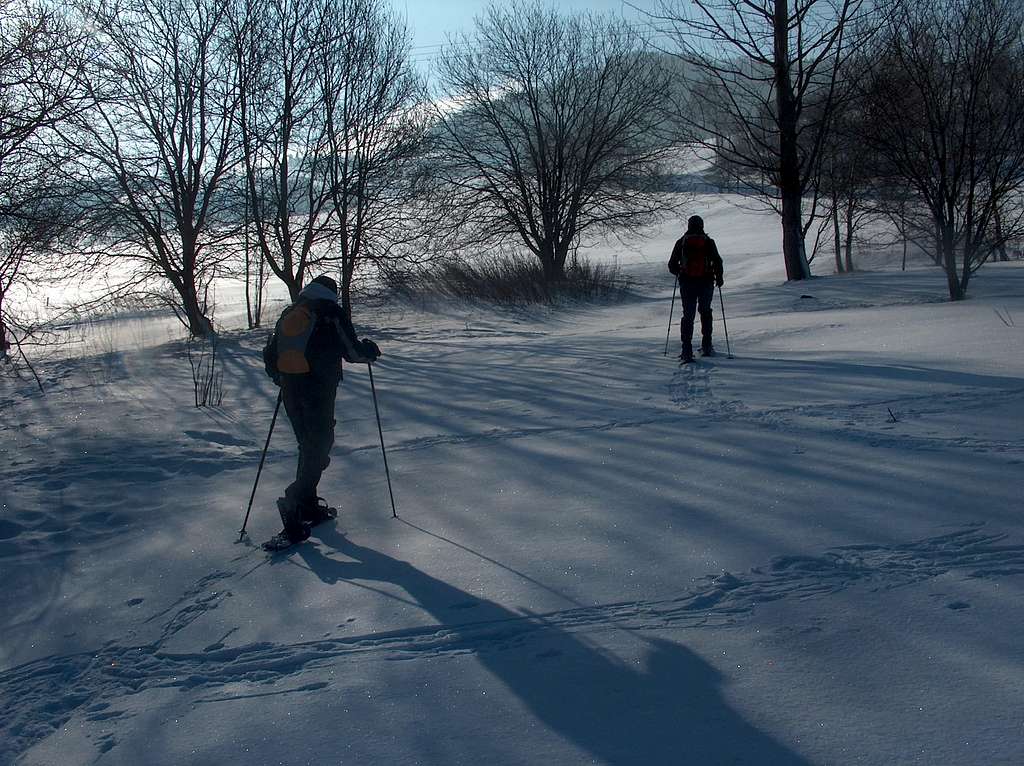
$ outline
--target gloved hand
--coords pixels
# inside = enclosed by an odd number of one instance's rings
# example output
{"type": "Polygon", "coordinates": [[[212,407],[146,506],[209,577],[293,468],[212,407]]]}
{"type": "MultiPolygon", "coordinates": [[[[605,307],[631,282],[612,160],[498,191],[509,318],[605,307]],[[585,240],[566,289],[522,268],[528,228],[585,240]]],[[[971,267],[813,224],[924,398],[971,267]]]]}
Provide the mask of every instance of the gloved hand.
{"type": "Polygon", "coordinates": [[[717,287],[721,288],[724,284],[724,280],[723,276],[721,274],[717,275],[715,280],[717,287]]]}
{"type": "Polygon", "coordinates": [[[377,360],[381,355],[380,348],[371,340],[367,338],[361,339],[361,352],[363,356],[368,358],[371,362],[377,360]]]}

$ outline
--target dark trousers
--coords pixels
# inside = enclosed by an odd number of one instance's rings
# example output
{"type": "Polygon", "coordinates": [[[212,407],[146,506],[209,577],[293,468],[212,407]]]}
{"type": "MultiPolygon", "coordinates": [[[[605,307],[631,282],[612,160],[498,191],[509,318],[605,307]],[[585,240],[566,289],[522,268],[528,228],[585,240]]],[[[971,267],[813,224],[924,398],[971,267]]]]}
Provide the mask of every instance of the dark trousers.
{"type": "Polygon", "coordinates": [[[333,445],[335,423],[334,414],[338,379],[323,379],[311,373],[300,375],[283,374],[281,384],[283,402],[298,443],[298,463],[295,481],[286,488],[285,497],[300,507],[316,504],[318,483],[323,472],[330,463],[330,451],[333,445]]]}
{"type": "Polygon", "coordinates": [[[681,323],[681,335],[683,354],[692,355],[692,340],[694,328],[695,314],[699,312],[701,323],[702,349],[707,350],[712,347],[713,315],[711,306],[714,295],[715,285],[714,278],[688,278],[684,277],[679,279],[681,300],[683,312],[681,323]]]}

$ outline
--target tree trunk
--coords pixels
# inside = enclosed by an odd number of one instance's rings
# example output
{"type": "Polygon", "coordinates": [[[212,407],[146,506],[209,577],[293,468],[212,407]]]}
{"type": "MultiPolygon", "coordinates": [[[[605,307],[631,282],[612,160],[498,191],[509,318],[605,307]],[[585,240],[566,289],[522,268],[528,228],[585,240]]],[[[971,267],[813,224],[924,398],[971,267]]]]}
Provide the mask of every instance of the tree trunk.
{"type": "Polygon", "coordinates": [[[853,272],[854,268],[852,256],[853,240],[854,235],[853,204],[849,203],[847,207],[845,246],[845,264],[847,272],[853,272]]]}
{"type": "Polygon", "coordinates": [[[252,270],[249,225],[249,195],[248,184],[246,184],[243,219],[243,244],[244,260],[245,294],[247,318],[247,325],[250,330],[260,325],[260,316],[259,302],[261,285],[257,277],[256,295],[254,296],[251,288],[252,270]]]}
{"type": "Polygon", "coordinates": [[[800,280],[811,276],[805,252],[802,225],[802,189],[799,164],[798,143],[797,107],[790,74],[789,55],[789,9],[787,0],[775,0],[774,28],[774,69],[779,129],[780,162],[778,184],[782,207],[783,251],[788,281],[800,280]]]}
{"type": "Polygon", "coordinates": [[[934,237],[935,235],[936,247],[932,253],[931,257],[935,265],[948,271],[946,264],[946,251],[944,241],[943,228],[936,222],[934,237]]]}
{"type": "Polygon", "coordinates": [[[354,275],[358,259],[357,254],[350,250],[342,259],[340,275],[339,292],[339,298],[342,309],[348,318],[352,320],[352,290],[354,279],[354,275]]]}
{"type": "Polygon", "coordinates": [[[782,194],[783,251],[787,275],[787,279],[793,281],[807,278],[810,274],[805,252],[802,225],[802,200],[798,190],[796,193],[782,194]]]}
{"type": "Polygon", "coordinates": [[[838,201],[833,196],[833,203],[832,218],[834,238],[835,260],[836,273],[843,273],[844,269],[841,250],[841,233],[838,206],[838,201]]]}
{"type": "Polygon", "coordinates": [[[187,307],[187,316],[189,327],[189,332],[191,336],[197,338],[202,337],[206,337],[212,332],[213,328],[212,322],[202,311],[197,304],[193,304],[187,307]]]}
{"type": "Polygon", "coordinates": [[[255,306],[255,324],[257,327],[261,326],[265,295],[264,292],[266,283],[265,262],[261,256],[257,262],[257,288],[255,306]]]}
{"type": "Polygon", "coordinates": [[[351,282],[351,278],[346,276],[342,278],[342,282],[339,288],[340,292],[339,297],[342,310],[351,322],[352,317],[351,282]]]}
{"type": "MultiPolygon", "coordinates": [[[[254,318],[254,314],[252,302],[251,287],[250,262],[250,253],[247,241],[244,247],[244,267],[245,289],[245,294],[247,318],[247,326],[250,330],[257,326],[254,318]]],[[[248,234],[246,233],[246,240],[248,240],[248,234]]]]}
{"type": "Polygon", "coordinates": [[[0,288],[0,360],[6,359],[9,350],[11,346],[7,336],[7,328],[4,319],[3,309],[4,291],[0,288]]]}
{"type": "Polygon", "coordinates": [[[1005,262],[1010,260],[1007,252],[1006,243],[1003,234],[1001,215],[997,208],[994,212],[994,218],[996,241],[995,257],[997,261],[1001,261],[1005,262]]]}
{"type": "Polygon", "coordinates": [[[201,305],[196,282],[196,265],[198,261],[197,250],[197,236],[194,229],[189,228],[185,230],[179,229],[181,238],[182,251],[182,270],[179,275],[181,304],[186,316],[189,332],[192,337],[206,337],[213,329],[212,323],[205,313],[205,307],[201,305]]]}
{"type": "Polygon", "coordinates": [[[960,270],[961,274],[958,284],[958,299],[962,299],[966,297],[967,288],[972,274],[971,264],[973,259],[972,255],[968,251],[968,245],[965,241],[960,270]]]}
{"type": "Polygon", "coordinates": [[[941,255],[946,274],[950,300],[955,301],[961,300],[964,296],[958,272],[954,236],[950,226],[946,225],[941,228],[942,233],[941,244],[941,255]]]}
{"type": "Polygon", "coordinates": [[[185,311],[190,335],[194,338],[206,337],[213,331],[212,321],[207,317],[200,304],[194,280],[188,277],[184,283],[185,288],[181,297],[183,307],[185,311]]]}
{"type": "Polygon", "coordinates": [[[549,244],[543,244],[538,257],[542,264],[544,278],[547,283],[557,282],[565,279],[565,271],[564,266],[568,251],[568,248],[556,248],[556,246],[549,244]]]}
{"type": "Polygon", "coordinates": [[[550,283],[564,280],[565,276],[564,265],[557,262],[556,258],[550,257],[542,260],[543,272],[545,281],[550,283]]]}

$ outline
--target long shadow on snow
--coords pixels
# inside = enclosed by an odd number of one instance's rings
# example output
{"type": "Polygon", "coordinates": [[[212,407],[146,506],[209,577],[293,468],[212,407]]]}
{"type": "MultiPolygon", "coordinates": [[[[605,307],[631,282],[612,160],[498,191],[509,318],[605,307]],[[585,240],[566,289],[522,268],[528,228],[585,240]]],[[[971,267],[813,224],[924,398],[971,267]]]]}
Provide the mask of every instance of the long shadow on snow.
{"type": "MultiPolygon", "coordinates": [[[[393,433],[387,433],[389,450],[397,451],[442,443],[566,429],[582,429],[609,423],[672,417],[663,405],[674,370],[660,358],[652,359],[638,353],[634,343],[625,339],[589,337],[562,341],[556,349],[515,341],[503,341],[495,359],[462,361],[458,349],[447,351],[443,360],[402,356],[390,357],[377,373],[386,431],[391,424],[402,423],[403,431],[431,435],[395,439],[393,433]],[[389,397],[390,380],[403,380],[403,396],[389,397]],[[452,397],[454,391],[466,392],[462,398],[452,397]]],[[[841,360],[805,361],[746,357],[736,365],[754,366],[766,389],[789,390],[793,379],[807,379],[822,407],[861,402],[872,388],[877,402],[933,396],[939,391],[922,393],[919,386],[943,387],[946,394],[969,388],[979,398],[981,389],[1021,392],[1020,380],[1012,377],[967,373],[907,365],[864,365],[841,360]]],[[[361,376],[352,376],[340,406],[366,412],[368,394],[361,376]]],[[[369,440],[364,446],[339,452],[376,448],[369,440]]]]}
{"type": "Polygon", "coordinates": [[[745,762],[796,766],[808,762],[744,720],[721,696],[722,674],[684,646],[663,639],[642,638],[649,649],[644,667],[632,666],[541,617],[522,616],[488,600],[479,599],[425,573],[410,564],[356,544],[330,529],[320,537],[324,543],[353,560],[341,562],[325,556],[314,546],[303,546],[299,553],[319,579],[329,584],[345,580],[370,580],[397,584],[441,625],[450,624],[452,605],[473,603],[478,622],[452,627],[445,641],[447,650],[463,642],[487,669],[524,703],[543,724],[604,763],[619,764],[745,762]],[[480,621],[489,625],[488,630],[479,630],[480,621]]]}
{"type": "MultiPolygon", "coordinates": [[[[171,615],[157,641],[139,645],[112,641],[88,651],[44,657],[0,672],[0,763],[11,761],[80,713],[88,723],[131,718],[131,712],[121,708],[126,696],[164,687],[218,693],[197,703],[236,698],[232,683],[275,684],[305,671],[365,655],[401,659],[472,654],[549,728],[609,763],[677,763],[685,757],[698,764],[740,761],[761,764],[802,764],[800,759],[747,723],[720,698],[718,672],[680,645],[646,637],[652,632],[732,624],[768,601],[820,598],[860,584],[878,592],[922,582],[954,571],[970,579],[992,579],[1024,573],[1024,545],[1011,542],[1008,535],[971,524],[934,537],[895,544],[864,544],[830,548],[820,555],[775,556],[767,566],[741,573],[706,576],[692,588],[666,599],[601,604],[536,615],[519,614],[433,578],[407,563],[352,543],[327,527],[317,536],[351,561],[336,561],[307,544],[296,551],[325,583],[389,582],[406,590],[410,601],[436,618],[432,625],[363,635],[328,637],[288,644],[256,643],[227,647],[220,643],[192,652],[167,652],[164,642],[219,603],[209,587],[236,573],[215,571],[189,588],[181,600],[152,619],[171,615]],[[645,671],[612,658],[582,638],[586,631],[628,630],[632,641],[649,647],[645,671]]],[[[324,688],[316,683],[243,695],[241,699],[324,688]]]]}

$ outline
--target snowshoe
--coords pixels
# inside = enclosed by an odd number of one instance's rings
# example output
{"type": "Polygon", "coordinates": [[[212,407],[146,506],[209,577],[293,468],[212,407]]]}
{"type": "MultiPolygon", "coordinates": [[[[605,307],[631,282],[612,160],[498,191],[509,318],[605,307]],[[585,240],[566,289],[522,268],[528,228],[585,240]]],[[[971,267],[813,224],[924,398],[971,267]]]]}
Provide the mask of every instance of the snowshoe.
{"type": "Polygon", "coordinates": [[[308,526],[302,524],[301,532],[295,533],[290,533],[286,530],[283,530],[261,544],[264,551],[275,552],[284,550],[307,539],[310,534],[310,530],[308,526]]]}
{"type": "Polygon", "coordinates": [[[686,354],[685,352],[679,356],[680,364],[683,365],[694,363],[695,359],[692,353],[686,354]]]}
{"type": "Polygon", "coordinates": [[[708,346],[701,349],[701,357],[714,357],[717,355],[715,350],[712,346],[708,346]]]}
{"type": "Polygon", "coordinates": [[[301,508],[287,498],[279,498],[277,504],[284,528],[278,533],[263,543],[261,547],[268,552],[272,552],[284,550],[309,538],[313,527],[319,524],[337,517],[338,512],[336,508],[328,506],[322,498],[318,498],[316,503],[301,508]]]}

